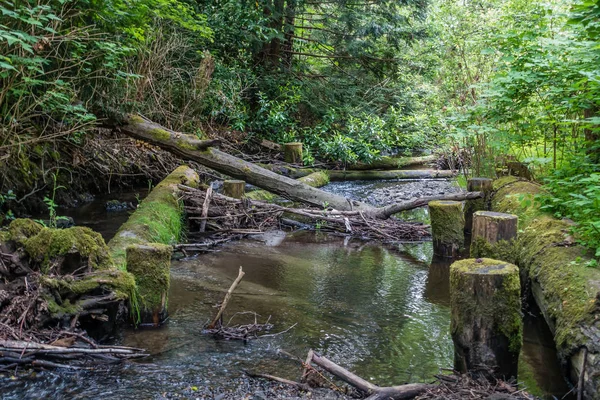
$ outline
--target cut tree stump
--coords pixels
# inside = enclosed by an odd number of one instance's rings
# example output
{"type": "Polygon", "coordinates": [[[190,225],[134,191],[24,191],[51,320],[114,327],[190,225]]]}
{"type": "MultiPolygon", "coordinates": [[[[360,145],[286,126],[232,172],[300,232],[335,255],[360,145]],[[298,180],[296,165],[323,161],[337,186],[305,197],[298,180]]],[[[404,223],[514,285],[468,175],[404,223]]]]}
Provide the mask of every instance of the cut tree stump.
{"type": "Polygon", "coordinates": [[[516,260],[516,252],[513,245],[517,235],[518,218],[516,215],[489,211],[478,211],[473,214],[472,240],[471,249],[471,257],[490,257],[500,259],[504,261],[513,262],[516,260]]]}
{"type": "Polygon", "coordinates": [[[493,190],[492,184],[494,180],[487,178],[469,178],[467,184],[467,191],[479,191],[483,193],[485,197],[465,202],[465,233],[472,233],[473,213],[477,211],[482,211],[489,210],[488,205],[490,196],[493,190]]]}
{"type": "Polygon", "coordinates": [[[283,145],[284,153],[284,158],[285,162],[292,164],[303,164],[302,155],[302,142],[293,142],[291,143],[286,143],[283,145]]]}
{"type": "Polygon", "coordinates": [[[431,225],[434,254],[439,256],[452,258],[457,257],[464,246],[464,219],[463,206],[461,202],[455,201],[437,200],[439,201],[431,201],[428,203],[431,225]]]}
{"type": "Polygon", "coordinates": [[[234,198],[239,199],[243,197],[245,193],[245,181],[241,180],[225,180],[223,183],[223,192],[226,196],[234,198]]]}
{"type": "Polygon", "coordinates": [[[127,247],[126,254],[127,269],[135,278],[137,289],[140,324],[151,324],[157,328],[167,317],[167,299],[170,283],[170,270],[172,250],[172,246],[156,243],[150,243],[146,245],[135,245],[127,247]]]}
{"type": "Polygon", "coordinates": [[[512,377],[517,378],[518,358],[522,343],[522,323],[519,270],[515,265],[492,259],[484,258],[456,261],[450,268],[451,320],[451,333],[454,344],[454,368],[460,372],[472,371],[481,373],[486,377],[507,380],[512,377]]]}

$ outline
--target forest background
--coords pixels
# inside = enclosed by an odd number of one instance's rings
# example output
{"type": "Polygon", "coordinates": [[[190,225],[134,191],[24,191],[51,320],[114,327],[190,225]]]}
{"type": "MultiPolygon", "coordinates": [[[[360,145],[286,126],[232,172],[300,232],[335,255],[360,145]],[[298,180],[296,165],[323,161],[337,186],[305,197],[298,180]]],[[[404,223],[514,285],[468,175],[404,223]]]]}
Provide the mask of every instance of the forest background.
{"type": "MultiPolygon", "coordinates": [[[[200,137],[224,135],[243,139],[264,138],[277,142],[303,141],[305,165],[332,161],[341,167],[358,161],[369,162],[384,155],[441,152],[459,164],[467,165],[470,175],[495,177],[498,165],[509,158],[525,162],[544,187],[543,195],[521,199],[525,204],[536,200],[557,216],[575,220],[575,237],[597,256],[589,267],[597,267],[600,253],[600,1],[457,0],[0,0],[0,220],[9,221],[25,196],[36,191],[39,181],[57,180],[58,172],[72,178],[77,159],[71,149],[83,148],[105,122],[134,111],[171,129],[193,133],[200,137]]],[[[53,186],[39,185],[49,192],[53,186]]]]}

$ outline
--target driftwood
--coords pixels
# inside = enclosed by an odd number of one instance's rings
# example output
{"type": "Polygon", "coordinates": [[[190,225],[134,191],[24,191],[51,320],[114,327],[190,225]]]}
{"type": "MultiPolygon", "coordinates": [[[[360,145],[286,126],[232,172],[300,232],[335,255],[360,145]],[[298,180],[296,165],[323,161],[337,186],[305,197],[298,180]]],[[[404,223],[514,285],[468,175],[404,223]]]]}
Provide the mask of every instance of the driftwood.
{"type": "MultiPolygon", "coordinates": [[[[252,377],[259,377],[290,385],[305,390],[309,390],[306,383],[305,383],[310,371],[314,370],[311,364],[313,363],[320,367],[326,371],[357,389],[370,400],[379,400],[390,399],[395,400],[408,399],[412,399],[430,389],[434,386],[427,384],[408,384],[390,387],[380,387],[369,382],[351,372],[326,358],[318,355],[313,350],[309,350],[306,362],[302,363],[304,370],[302,377],[301,382],[297,382],[271,375],[251,373],[246,373],[252,377]]],[[[332,384],[331,386],[337,390],[341,389],[332,384]]],[[[289,356],[290,354],[284,351],[280,352],[289,356]]]]}
{"type": "Polygon", "coordinates": [[[22,340],[0,340],[0,366],[0,370],[20,366],[27,366],[53,368],[84,369],[88,366],[94,364],[102,364],[119,362],[125,360],[144,357],[148,355],[141,349],[122,346],[101,346],[83,334],[65,331],[59,332],[47,331],[39,334],[40,336],[59,337],[50,344],[39,343],[33,340],[26,341],[22,340]]]}
{"type": "Polygon", "coordinates": [[[405,179],[426,179],[447,178],[451,178],[457,175],[457,171],[453,170],[414,169],[416,170],[333,170],[328,172],[331,181],[365,180],[405,179]]]}

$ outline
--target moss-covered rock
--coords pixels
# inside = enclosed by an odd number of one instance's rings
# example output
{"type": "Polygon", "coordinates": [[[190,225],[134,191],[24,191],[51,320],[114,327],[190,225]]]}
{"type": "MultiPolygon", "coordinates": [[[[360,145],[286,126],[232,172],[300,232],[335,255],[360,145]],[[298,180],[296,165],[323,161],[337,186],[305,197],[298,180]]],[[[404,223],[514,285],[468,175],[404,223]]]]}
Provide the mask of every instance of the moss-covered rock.
{"type": "Polygon", "coordinates": [[[9,234],[9,238],[19,244],[21,244],[26,240],[38,234],[44,227],[40,224],[30,219],[15,219],[10,223],[8,232],[9,234]]]}
{"type": "Polygon", "coordinates": [[[60,274],[67,274],[76,270],[85,271],[104,270],[112,267],[113,263],[108,248],[100,234],[86,227],[74,227],[66,229],[56,229],[44,228],[40,230],[38,234],[23,241],[24,249],[33,262],[39,265],[41,271],[48,274],[54,267],[58,267],[60,271],[51,271],[60,274]]]}

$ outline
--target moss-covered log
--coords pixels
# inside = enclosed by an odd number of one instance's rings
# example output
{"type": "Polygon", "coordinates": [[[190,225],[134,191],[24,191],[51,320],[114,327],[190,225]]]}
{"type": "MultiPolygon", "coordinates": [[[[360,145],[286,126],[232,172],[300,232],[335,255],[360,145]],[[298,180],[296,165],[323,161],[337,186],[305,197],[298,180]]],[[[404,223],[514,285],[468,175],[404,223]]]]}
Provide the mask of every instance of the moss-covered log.
{"type": "Polygon", "coordinates": [[[427,169],[423,170],[372,170],[364,171],[342,170],[335,170],[329,171],[329,176],[332,181],[365,180],[405,179],[423,179],[450,178],[456,176],[456,171],[446,170],[438,170],[427,169]]]}
{"type": "Polygon", "coordinates": [[[455,350],[455,369],[460,372],[475,371],[491,373],[492,377],[503,379],[517,377],[518,359],[522,343],[522,326],[519,270],[516,266],[502,261],[484,258],[463,260],[453,263],[450,269],[451,319],[451,333],[455,350]]]}
{"type": "Polygon", "coordinates": [[[282,176],[251,163],[213,148],[209,148],[201,151],[197,149],[196,140],[189,135],[168,131],[159,125],[137,116],[127,116],[124,121],[124,125],[120,127],[121,131],[132,137],[154,144],[186,160],[192,160],[236,179],[240,179],[275,194],[281,195],[296,201],[319,207],[325,202],[339,210],[358,210],[373,211],[372,207],[360,202],[350,202],[346,198],[314,188],[301,182],[282,176]]]}
{"type": "Polygon", "coordinates": [[[489,199],[492,192],[492,186],[493,180],[488,178],[470,178],[467,182],[467,192],[476,191],[484,193],[484,197],[465,202],[465,233],[470,233],[472,229],[473,215],[474,212],[488,210],[489,206],[489,199]]]}
{"type": "Polygon", "coordinates": [[[284,154],[284,158],[285,162],[292,164],[303,164],[302,151],[302,142],[294,142],[292,143],[285,143],[283,146],[284,154]]]}
{"type": "MultiPolygon", "coordinates": [[[[297,180],[301,182],[312,187],[318,188],[324,186],[329,183],[329,177],[327,172],[323,171],[317,171],[302,177],[297,180]]],[[[271,202],[275,200],[277,196],[265,190],[254,190],[254,191],[247,193],[246,197],[253,200],[257,200],[271,202]]]]}
{"type": "Polygon", "coordinates": [[[585,266],[592,258],[583,247],[577,245],[571,231],[572,225],[569,221],[556,219],[542,211],[533,196],[541,191],[540,185],[513,177],[505,177],[494,182],[495,193],[490,200],[494,211],[516,214],[519,219],[519,237],[514,251],[508,254],[530,279],[532,293],[554,335],[559,356],[572,382],[577,383],[585,361],[584,398],[600,400],[600,270],[585,266]],[[583,357],[585,348],[588,356],[583,357]]]}
{"type": "Polygon", "coordinates": [[[152,243],[173,244],[179,242],[183,226],[183,210],[179,201],[180,195],[179,184],[184,184],[193,187],[197,187],[199,178],[196,172],[187,166],[181,166],[175,170],[156,186],[141,203],[125,224],[122,225],[112,240],[108,244],[114,261],[121,269],[126,269],[126,248],[133,245],[152,243]]]}
{"type": "Polygon", "coordinates": [[[167,299],[170,283],[170,268],[172,251],[172,247],[167,245],[156,243],[152,243],[144,245],[137,245],[129,246],[126,250],[126,254],[127,270],[135,277],[138,299],[137,310],[133,310],[139,314],[135,316],[139,322],[144,323],[151,321],[152,325],[156,327],[167,318],[167,299]]]}
{"type": "Polygon", "coordinates": [[[431,222],[431,226],[434,254],[443,257],[457,257],[464,246],[464,216],[462,203],[457,201],[430,201],[428,205],[431,222]]]}
{"type": "Polygon", "coordinates": [[[374,160],[369,163],[358,163],[349,165],[346,169],[355,170],[391,170],[409,166],[421,165],[434,162],[438,158],[434,155],[428,155],[430,156],[412,157],[390,157],[386,156],[382,157],[378,160],[374,160]]]}
{"type": "Polygon", "coordinates": [[[234,198],[239,199],[243,197],[245,193],[245,182],[240,180],[225,180],[223,183],[223,192],[226,196],[234,198]]]}

